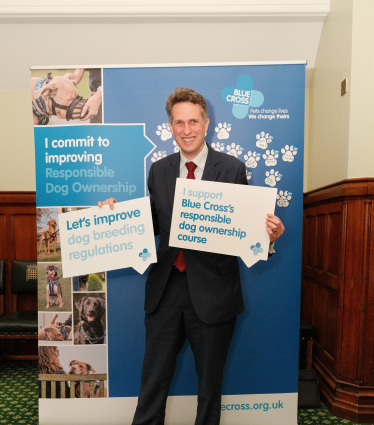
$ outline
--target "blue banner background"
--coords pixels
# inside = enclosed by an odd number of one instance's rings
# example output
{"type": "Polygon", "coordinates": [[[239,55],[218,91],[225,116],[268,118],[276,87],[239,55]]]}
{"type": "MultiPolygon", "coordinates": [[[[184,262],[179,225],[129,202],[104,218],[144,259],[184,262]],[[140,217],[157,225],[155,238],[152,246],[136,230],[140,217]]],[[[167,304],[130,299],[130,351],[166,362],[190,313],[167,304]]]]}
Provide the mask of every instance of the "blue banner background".
{"type": "MultiPolygon", "coordinates": [[[[259,262],[250,269],[241,264],[242,285],[246,311],[239,316],[225,371],[223,394],[235,394],[296,393],[298,389],[298,362],[302,213],[305,65],[250,65],[246,66],[213,66],[103,69],[104,103],[104,123],[145,123],[146,134],[157,147],[146,161],[147,174],[153,160],[174,152],[173,137],[161,139],[163,134],[168,137],[165,101],[172,90],[179,86],[190,87],[201,93],[207,101],[210,120],[206,141],[211,144],[225,143],[224,152],[233,154],[246,163],[244,156],[255,151],[261,155],[256,168],[246,168],[252,174],[248,184],[265,186],[266,173],[273,169],[283,174],[281,180],[276,182],[277,191],[290,204],[286,207],[276,206],[275,214],[281,218],[286,228],[285,234],[275,245],[277,253],[266,262],[259,262]],[[233,114],[233,105],[222,100],[221,93],[226,87],[235,87],[238,78],[248,74],[253,80],[253,89],[263,94],[264,100],[262,105],[250,108],[260,110],[253,113],[258,118],[236,118],[233,114]],[[257,137],[262,131],[274,136],[267,149],[280,151],[276,166],[266,166],[262,155],[267,151],[256,146],[257,137]],[[258,114],[263,109],[285,109],[289,118],[259,119],[258,114]],[[287,145],[299,148],[295,156],[289,148],[288,153],[295,158],[292,162],[283,161],[281,149],[287,145]],[[219,139],[217,134],[230,127],[229,139],[219,139]]],[[[139,275],[131,269],[108,272],[107,306],[108,310],[109,377],[110,397],[138,396],[145,335],[143,306],[145,275],[139,275]]],[[[197,393],[197,380],[192,353],[187,343],[182,349],[169,395],[193,395],[197,393]]],[[[116,200],[124,200],[121,193],[116,200]]],[[[131,144],[131,152],[137,147],[131,144]]]]}

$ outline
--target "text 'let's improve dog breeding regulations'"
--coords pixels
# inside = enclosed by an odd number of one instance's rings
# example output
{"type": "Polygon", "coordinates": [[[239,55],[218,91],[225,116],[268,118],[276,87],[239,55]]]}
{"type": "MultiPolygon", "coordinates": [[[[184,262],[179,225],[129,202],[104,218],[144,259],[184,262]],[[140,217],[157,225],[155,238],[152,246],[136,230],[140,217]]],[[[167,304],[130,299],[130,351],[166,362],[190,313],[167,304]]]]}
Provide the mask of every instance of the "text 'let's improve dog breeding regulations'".
{"type": "Polygon", "coordinates": [[[274,213],[277,189],[271,188],[185,179],[178,178],[176,186],[170,240],[170,245],[177,247],[237,256],[241,258],[249,268],[259,260],[267,260],[269,243],[269,236],[266,230],[265,223],[267,213],[274,213]]]}
{"type": "Polygon", "coordinates": [[[157,262],[151,211],[149,198],[145,197],[114,204],[113,210],[108,206],[89,208],[59,215],[60,237],[64,277],[68,277],[91,273],[101,270],[107,271],[129,267],[133,268],[140,273],[144,272],[151,263],[157,262]]]}

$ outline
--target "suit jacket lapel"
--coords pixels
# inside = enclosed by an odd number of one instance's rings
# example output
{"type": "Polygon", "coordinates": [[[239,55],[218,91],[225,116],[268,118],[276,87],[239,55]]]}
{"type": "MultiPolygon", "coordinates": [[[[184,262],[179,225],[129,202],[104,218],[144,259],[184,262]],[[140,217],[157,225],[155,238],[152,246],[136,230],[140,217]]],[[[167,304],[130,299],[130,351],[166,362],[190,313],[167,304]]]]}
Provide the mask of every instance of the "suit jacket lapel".
{"type": "Polygon", "coordinates": [[[180,160],[180,155],[178,152],[177,154],[171,155],[169,158],[169,168],[167,171],[168,175],[166,179],[167,183],[167,194],[171,209],[173,208],[175,191],[176,184],[176,180],[179,176],[180,160]]]}
{"type": "Polygon", "coordinates": [[[220,171],[219,166],[219,159],[217,154],[207,143],[208,149],[208,154],[205,166],[202,177],[202,180],[212,181],[216,181],[218,177],[220,171]]]}

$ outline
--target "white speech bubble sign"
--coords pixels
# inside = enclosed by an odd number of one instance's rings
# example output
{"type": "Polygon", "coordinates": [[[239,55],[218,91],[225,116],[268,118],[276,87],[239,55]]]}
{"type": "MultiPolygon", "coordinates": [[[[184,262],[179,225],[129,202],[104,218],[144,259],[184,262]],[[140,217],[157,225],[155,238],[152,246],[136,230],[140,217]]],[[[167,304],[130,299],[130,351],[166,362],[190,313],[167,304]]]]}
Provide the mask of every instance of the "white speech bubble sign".
{"type": "Polygon", "coordinates": [[[149,197],[144,197],[115,204],[112,211],[107,204],[101,208],[97,207],[89,208],[59,215],[59,225],[63,273],[64,277],[70,277],[102,271],[106,271],[130,267],[142,274],[151,263],[156,263],[157,259],[149,197]]]}
{"type": "Polygon", "coordinates": [[[267,213],[274,213],[277,189],[261,187],[178,178],[176,186],[169,246],[237,256],[242,258],[248,268],[260,260],[268,260],[269,237],[265,223],[267,213]]]}

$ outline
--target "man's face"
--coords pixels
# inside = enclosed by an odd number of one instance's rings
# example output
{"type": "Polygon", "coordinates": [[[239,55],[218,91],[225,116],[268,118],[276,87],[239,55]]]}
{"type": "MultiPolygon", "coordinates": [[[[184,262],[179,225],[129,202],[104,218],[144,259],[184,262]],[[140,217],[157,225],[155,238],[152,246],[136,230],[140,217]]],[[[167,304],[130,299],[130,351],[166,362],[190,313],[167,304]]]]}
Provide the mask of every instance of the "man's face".
{"type": "Polygon", "coordinates": [[[178,103],[173,106],[172,111],[173,123],[169,122],[169,126],[177,144],[178,144],[184,157],[191,160],[197,156],[201,151],[203,149],[205,133],[207,131],[209,123],[209,118],[204,122],[200,105],[187,102],[178,103]]]}

